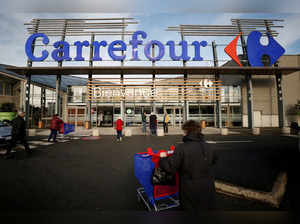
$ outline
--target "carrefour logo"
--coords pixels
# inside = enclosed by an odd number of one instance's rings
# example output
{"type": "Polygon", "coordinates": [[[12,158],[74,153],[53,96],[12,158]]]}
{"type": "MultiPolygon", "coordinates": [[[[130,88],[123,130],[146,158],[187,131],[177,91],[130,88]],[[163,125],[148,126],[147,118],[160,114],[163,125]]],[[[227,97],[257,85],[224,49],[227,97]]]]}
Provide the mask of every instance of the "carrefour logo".
{"type": "MultiPolygon", "coordinates": [[[[147,38],[146,32],[142,31],[135,31],[132,35],[129,45],[131,45],[131,52],[128,52],[128,46],[123,40],[115,40],[110,43],[104,40],[91,42],[87,41],[76,41],[72,44],[76,47],[76,53],[75,57],[71,57],[70,52],[70,44],[66,41],[58,41],[53,44],[54,48],[51,53],[53,60],[58,61],[69,61],[73,60],[78,61],[84,61],[83,52],[84,48],[93,47],[92,61],[102,61],[101,52],[105,49],[112,60],[117,61],[122,61],[129,56],[131,61],[140,61],[138,47],[143,44],[143,39],[147,38]]],[[[168,41],[164,44],[157,40],[150,40],[145,43],[144,48],[144,56],[150,61],[160,61],[164,56],[168,47],[169,53],[169,57],[174,61],[190,61],[203,61],[203,57],[201,55],[201,49],[208,46],[208,42],[204,40],[200,41],[194,41],[190,44],[184,40],[178,43],[181,48],[181,54],[177,54],[175,50],[175,42],[171,40],[168,41]],[[189,56],[188,45],[191,45],[194,49],[194,57],[189,56]],[[157,47],[158,49],[157,55],[152,55],[151,50],[153,45],[157,47]]],[[[248,37],[247,44],[248,58],[251,66],[264,66],[261,60],[263,56],[269,56],[270,60],[269,66],[272,66],[285,52],[284,48],[268,34],[269,45],[265,46],[260,44],[261,33],[253,30],[248,37]]],[[[28,38],[25,45],[25,51],[29,60],[34,61],[43,61],[48,58],[50,52],[45,49],[42,50],[40,55],[34,55],[32,46],[38,38],[41,38],[43,44],[46,48],[50,41],[47,35],[40,33],[35,33],[28,38]]],[[[241,34],[240,34],[225,48],[225,52],[237,63],[242,66],[236,52],[238,40],[241,34]]]]}
{"type": "MultiPolygon", "coordinates": [[[[271,66],[284,54],[285,50],[269,33],[267,33],[268,41],[268,45],[265,46],[260,43],[260,38],[261,40],[262,35],[259,31],[254,31],[249,34],[247,41],[247,50],[248,58],[250,65],[256,67],[261,67],[265,65],[262,63],[262,59],[264,56],[268,56],[270,60],[269,61],[269,65],[267,66],[271,66]]],[[[239,34],[230,44],[226,46],[225,51],[235,62],[241,66],[242,66],[242,64],[239,59],[236,52],[238,39],[239,39],[241,34],[239,34]]]]}

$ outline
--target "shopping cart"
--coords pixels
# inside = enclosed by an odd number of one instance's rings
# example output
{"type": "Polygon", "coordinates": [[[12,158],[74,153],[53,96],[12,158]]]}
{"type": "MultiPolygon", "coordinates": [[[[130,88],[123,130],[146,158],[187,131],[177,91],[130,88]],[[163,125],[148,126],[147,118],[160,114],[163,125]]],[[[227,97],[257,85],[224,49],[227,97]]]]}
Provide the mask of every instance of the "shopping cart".
{"type": "Polygon", "coordinates": [[[71,136],[69,135],[67,135],[75,131],[75,126],[74,124],[62,123],[60,127],[59,134],[61,134],[61,137],[64,139],[71,139],[71,136]]]}
{"type": "Polygon", "coordinates": [[[137,188],[137,195],[138,201],[142,201],[145,205],[149,211],[160,211],[173,208],[181,206],[178,198],[179,184],[179,177],[176,173],[176,185],[152,185],[152,176],[155,168],[159,166],[160,152],[166,152],[168,156],[172,154],[175,148],[171,146],[169,151],[162,150],[158,151],[154,151],[150,148],[147,149],[147,152],[137,153],[134,156],[134,169],[135,175],[142,187],[137,188]]]}

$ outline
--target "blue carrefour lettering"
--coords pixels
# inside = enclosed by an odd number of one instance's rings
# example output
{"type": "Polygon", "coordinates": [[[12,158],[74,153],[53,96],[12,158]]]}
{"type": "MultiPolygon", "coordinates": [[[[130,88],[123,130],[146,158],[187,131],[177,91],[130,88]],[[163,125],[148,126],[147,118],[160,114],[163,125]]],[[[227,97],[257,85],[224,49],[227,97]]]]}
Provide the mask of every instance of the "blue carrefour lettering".
{"type": "Polygon", "coordinates": [[[115,55],[114,51],[126,51],[127,46],[126,45],[122,40],[116,40],[114,41],[110,44],[108,48],[108,52],[110,56],[113,60],[120,61],[124,60],[126,56],[126,55],[119,56],[115,55]],[[121,46],[118,46],[119,45],[121,46]]]}
{"type": "Polygon", "coordinates": [[[52,53],[52,58],[56,61],[64,61],[62,60],[70,61],[73,59],[69,57],[70,47],[69,43],[65,41],[58,41],[53,44],[53,46],[58,49],[55,49],[52,53]]]}
{"type": "Polygon", "coordinates": [[[83,56],[82,58],[82,50],[83,46],[87,47],[89,46],[89,42],[86,40],[82,42],[81,41],[77,41],[73,44],[77,47],[77,52],[76,50],[77,54],[76,57],[73,59],[76,61],[83,61],[85,60],[83,56]]]}
{"type": "Polygon", "coordinates": [[[194,41],[193,43],[192,41],[192,44],[195,48],[195,55],[193,59],[191,60],[196,61],[202,61],[203,59],[204,58],[200,56],[200,47],[203,46],[201,47],[206,47],[208,45],[207,41],[203,41],[199,42],[198,41],[194,41]]]}
{"type": "Polygon", "coordinates": [[[132,45],[132,59],[130,60],[136,61],[141,60],[138,57],[138,49],[137,51],[138,45],[140,45],[144,42],[141,40],[137,40],[137,36],[140,35],[143,39],[147,38],[147,34],[143,31],[137,31],[133,33],[132,38],[129,43],[132,45]]]}
{"type": "Polygon", "coordinates": [[[144,49],[144,53],[147,58],[152,61],[157,61],[162,60],[160,59],[164,56],[165,50],[164,46],[160,41],[154,40],[150,41],[146,44],[146,45],[144,49]],[[158,46],[159,50],[159,52],[158,56],[154,57],[151,56],[151,53],[150,48],[153,46],[151,45],[155,45],[158,46]]]}
{"type": "Polygon", "coordinates": [[[49,39],[45,34],[41,33],[37,33],[32,35],[27,39],[25,46],[25,50],[26,54],[29,59],[29,60],[34,61],[41,61],[45,60],[48,56],[49,54],[47,50],[43,50],[42,52],[42,56],[40,57],[35,57],[33,53],[33,47],[35,40],[40,37],[44,38],[42,40],[43,44],[48,45],[49,43],[49,39]]]}
{"type": "Polygon", "coordinates": [[[188,53],[187,45],[188,45],[186,41],[182,41],[178,44],[181,46],[182,46],[182,52],[181,56],[176,56],[175,51],[175,42],[173,41],[169,41],[165,44],[168,45],[170,50],[169,53],[172,60],[177,61],[181,60],[186,61],[190,60],[190,56],[189,58],[188,53]]]}

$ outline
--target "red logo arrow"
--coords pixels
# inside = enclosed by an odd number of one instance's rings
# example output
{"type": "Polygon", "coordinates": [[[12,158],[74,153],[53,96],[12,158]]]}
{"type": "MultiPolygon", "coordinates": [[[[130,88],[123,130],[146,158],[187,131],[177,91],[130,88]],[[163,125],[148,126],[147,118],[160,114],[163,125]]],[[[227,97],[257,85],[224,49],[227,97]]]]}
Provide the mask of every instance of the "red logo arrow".
{"type": "Polygon", "coordinates": [[[242,67],[243,66],[240,61],[237,55],[236,48],[237,50],[237,42],[239,38],[242,33],[240,33],[233,41],[228,44],[224,50],[226,53],[227,54],[238,64],[242,67]]]}

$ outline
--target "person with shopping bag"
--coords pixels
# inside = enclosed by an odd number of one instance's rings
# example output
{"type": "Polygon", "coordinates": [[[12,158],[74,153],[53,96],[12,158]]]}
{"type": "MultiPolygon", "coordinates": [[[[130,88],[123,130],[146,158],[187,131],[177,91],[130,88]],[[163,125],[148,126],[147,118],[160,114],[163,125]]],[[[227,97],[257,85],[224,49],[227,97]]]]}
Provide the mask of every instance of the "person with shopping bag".
{"type": "Polygon", "coordinates": [[[179,189],[180,203],[183,210],[197,213],[204,210],[210,210],[215,208],[215,199],[216,191],[215,189],[213,167],[217,159],[213,151],[205,141],[201,132],[201,127],[200,123],[192,120],[190,120],[183,124],[182,128],[184,132],[183,143],[178,145],[171,156],[167,157],[166,153],[160,153],[160,158],[159,167],[172,174],[178,173],[180,177],[180,185],[179,189]]]}

